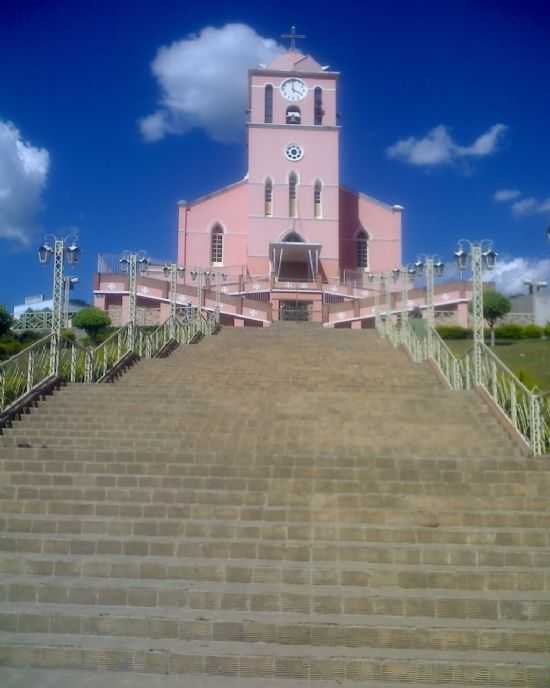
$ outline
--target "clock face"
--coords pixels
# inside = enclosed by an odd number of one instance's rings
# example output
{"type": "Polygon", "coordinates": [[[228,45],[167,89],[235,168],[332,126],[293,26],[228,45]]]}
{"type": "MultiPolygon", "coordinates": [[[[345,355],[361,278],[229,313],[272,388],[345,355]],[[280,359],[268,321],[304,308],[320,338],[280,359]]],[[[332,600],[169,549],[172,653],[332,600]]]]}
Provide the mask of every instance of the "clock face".
{"type": "Polygon", "coordinates": [[[307,86],[301,79],[295,78],[290,78],[282,82],[280,89],[282,96],[289,101],[298,101],[302,100],[306,97],[308,90],[307,86]]]}

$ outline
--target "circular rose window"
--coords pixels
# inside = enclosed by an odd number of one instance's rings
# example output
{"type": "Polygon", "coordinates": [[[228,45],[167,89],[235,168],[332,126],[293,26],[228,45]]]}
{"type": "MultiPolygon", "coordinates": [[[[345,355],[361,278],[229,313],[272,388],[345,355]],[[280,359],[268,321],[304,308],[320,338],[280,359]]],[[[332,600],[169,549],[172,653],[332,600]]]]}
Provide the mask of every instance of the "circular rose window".
{"type": "Polygon", "coordinates": [[[304,153],[302,148],[297,144],[290,144],[286,147],[285,154],[286,158],[291,161],[298,161],[303,157],[304,153]]]}

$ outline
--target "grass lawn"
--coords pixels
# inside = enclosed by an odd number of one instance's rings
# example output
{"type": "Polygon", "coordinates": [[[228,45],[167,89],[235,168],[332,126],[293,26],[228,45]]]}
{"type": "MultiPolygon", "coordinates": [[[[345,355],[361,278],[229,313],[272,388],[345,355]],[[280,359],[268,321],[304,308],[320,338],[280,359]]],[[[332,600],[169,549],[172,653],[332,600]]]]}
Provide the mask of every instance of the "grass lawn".
{"type": "MultiPolygon", "coordinates": [[[[504,342],[497,342],[495,346],[494,351],[508,367],[516,373],[521,369],[527,372],[537,383],[540,389],[544,391],[550,391],[550,339],[537,339],[535,340],[524,340],[504,342]]],[[[456,355],[461,356],[472,344],[472,340],[446,340],[447,344],[456,355]]]]}

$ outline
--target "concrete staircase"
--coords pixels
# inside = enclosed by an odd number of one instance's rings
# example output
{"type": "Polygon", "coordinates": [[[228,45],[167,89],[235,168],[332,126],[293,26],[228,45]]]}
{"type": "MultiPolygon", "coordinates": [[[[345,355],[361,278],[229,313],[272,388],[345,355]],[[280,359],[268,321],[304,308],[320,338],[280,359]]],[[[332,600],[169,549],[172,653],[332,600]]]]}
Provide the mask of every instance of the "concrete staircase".
{"type": "Polygon", "coordinates": [[[149,673],[148,677],[109,674],[101,686],[174,686],[174,673],[186,687],[245,687],[367,685],[371,688],[406,686],[550,687],[550,464],[523,456],[476,395],[450,392],[427,365],[416,366],[371,332],[325,329],[306,324],[281,324],[268,329],[228,329],[193,346],[181,347],[166,359],[142,361],[115,384],[65,387],[0,436],[0,662],[11,685],[72,686],[95,674],[59,672],[74,669],[149,673]]]}

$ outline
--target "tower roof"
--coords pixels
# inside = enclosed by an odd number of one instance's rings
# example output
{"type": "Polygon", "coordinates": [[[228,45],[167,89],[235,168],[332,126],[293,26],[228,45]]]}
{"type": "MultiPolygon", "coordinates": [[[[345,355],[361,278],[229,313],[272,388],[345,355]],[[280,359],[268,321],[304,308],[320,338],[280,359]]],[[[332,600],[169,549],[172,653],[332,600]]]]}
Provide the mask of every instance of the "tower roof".
{"type": "Polygon", "coordinates": [[[267,69],[277,71],[323,72],[322,66],[310,55],[305,55],[295,49],[294,51],[289,51],[278,56],[268,65],[267,69]]]}

